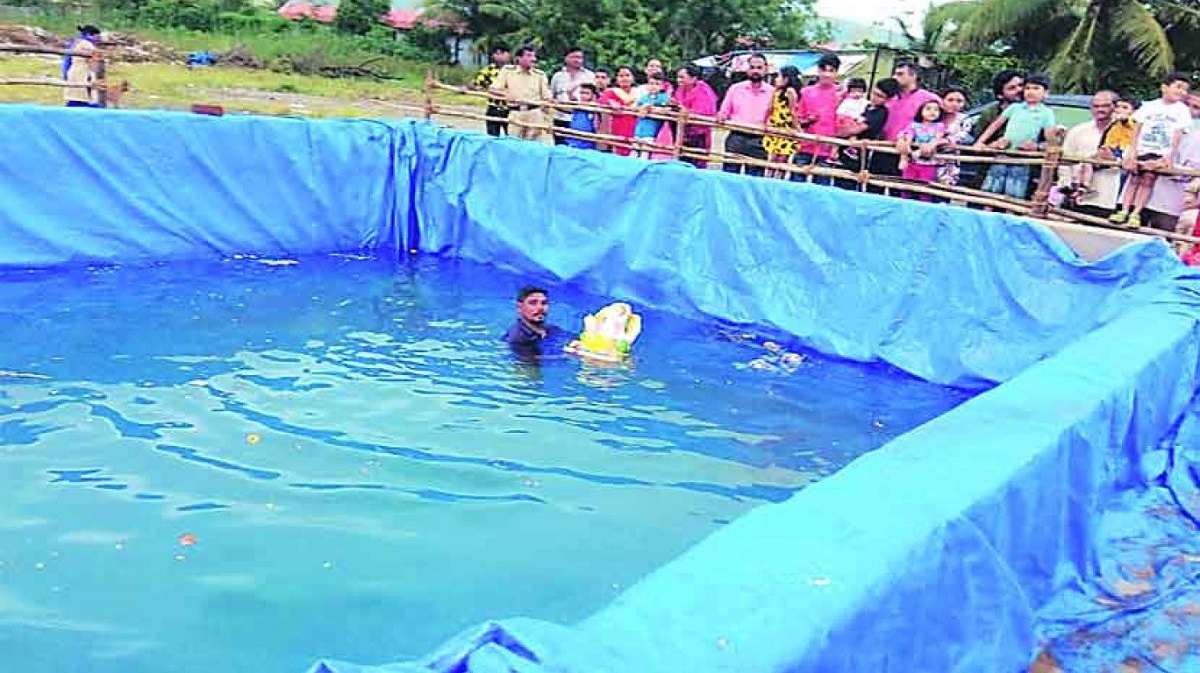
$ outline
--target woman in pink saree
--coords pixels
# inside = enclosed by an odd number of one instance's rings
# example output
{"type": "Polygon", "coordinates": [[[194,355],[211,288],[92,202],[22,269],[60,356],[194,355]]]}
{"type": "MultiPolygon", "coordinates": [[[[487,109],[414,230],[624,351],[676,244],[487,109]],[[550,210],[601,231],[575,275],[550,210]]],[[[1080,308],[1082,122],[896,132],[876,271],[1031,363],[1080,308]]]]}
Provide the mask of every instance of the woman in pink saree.
{"type": "MultiPolygon", "coordinates": [[[[711,117],[716,116],[718,102],[716,94],[710,86],[701,79],[702,71],[698,66],[689,65],[677,71],[678,85],[672,98],[672,103],[688,111],[689,115],[699,115],[711,117]]],[[[712,134],[712,127],[688,124],[685,129],[683,147],[702,149],[707,152],[711,148],[712,134]]],[[[674,124],[664,124],[656,143],[671,146],[674,142],[674,124]]],[[[682,160],[699,168],[707,168],[707,163],[701,160],[683,157],[682,160]]]]}

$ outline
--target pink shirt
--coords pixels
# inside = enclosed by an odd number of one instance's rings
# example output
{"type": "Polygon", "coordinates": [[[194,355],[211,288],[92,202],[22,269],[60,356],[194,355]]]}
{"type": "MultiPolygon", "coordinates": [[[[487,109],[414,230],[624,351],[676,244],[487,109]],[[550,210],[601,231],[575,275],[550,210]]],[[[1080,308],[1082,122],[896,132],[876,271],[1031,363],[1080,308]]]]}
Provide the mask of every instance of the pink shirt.
{"type": "Polygon", "coordinates": [[[896,141],[902,131],[908,128],[914,122],[917,111],[925,103],[931,101],[940,101],[940,97],[930,91],[919,88],[906,94],[901,94],[887,102],[888,116],[883,132],[885,141],[896,141]]]}
{"type": "Polygon", "coordinates": [[[747,80],[733,85],[727,91],[718,113],[736,123],[760,127],[764,125],[770,108],[775,91],[773,87],[764,82],[754,83],[747,80]]]}
{"type": "MultiPolygon", "coordinates": [[[[802,120],[811,115],[815,115],[818,119],[809,125],[802,128],[805,132],[819,135],[836,136],[836,111],[843,94],[836,84],[832,83],[827,85],[819,83],[801,88],[797,106],[797,116],[802,120]]],[[[800,152],[826,158],[834,156],[836,150],[833,145],[805,142],[800,145],[800,152]]]]}

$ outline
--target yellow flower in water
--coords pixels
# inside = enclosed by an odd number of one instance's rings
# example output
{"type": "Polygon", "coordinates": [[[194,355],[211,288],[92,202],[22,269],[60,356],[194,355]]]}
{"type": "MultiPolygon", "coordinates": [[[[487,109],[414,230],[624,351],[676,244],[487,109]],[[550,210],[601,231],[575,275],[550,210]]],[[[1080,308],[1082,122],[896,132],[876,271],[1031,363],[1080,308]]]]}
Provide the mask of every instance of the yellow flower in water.
{"type": "Polygon", "coordinates": [[[251,433],[246,436],[246,442],[251,445],[258,445],[261,441],[261,436],[255,433],[251,433]]]}

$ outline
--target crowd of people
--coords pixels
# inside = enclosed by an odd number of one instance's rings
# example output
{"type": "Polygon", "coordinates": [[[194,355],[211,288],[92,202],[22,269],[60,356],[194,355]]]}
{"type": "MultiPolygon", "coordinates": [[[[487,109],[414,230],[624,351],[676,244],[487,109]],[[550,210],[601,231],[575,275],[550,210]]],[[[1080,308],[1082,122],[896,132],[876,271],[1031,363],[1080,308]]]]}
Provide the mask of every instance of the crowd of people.
{"type": "MultiPolygon", "coordinates": [[[[552,111],[555,144],[655,159],[670,159],[676,126],[647,115],[681,109],[732,124],[723,144],[726,153],[757,160],[752,163],[724,162],[723,171],[809,180],[802,172],[784,169],[783,164],[829,166],[926,183],[971,187],[1006,197],[1026,199],[1037,185],[1030,164],[993,163],[989,168],[963,171],[970,159],[955,154],[965,148],[1032,151],[1044,149],[1048,131],[1057,126],[1054,110],[1045,103],[1053,83],[1044,75],[1005,70],[993,77],[995,104],[968,120],[969,92],[955,86],[935,93],[922,87],[917,65],[900,62],[889,77],[870,83],[856,77],[842,82],[839,56],[829,53],[819,58],[815,80],[806,83],[797,69],[789,65],[770,73],[766,57],[755,53],[747,59],[743,78],[719,97],[695,65],[681,67],[670,78],[658,58],[647,61],[639,79],[633,67],[588,70],[582,49],[567,49],[561,68],[550,77],[537,67],[537,51],[525,46],[513,53],[498,46],[474,84],[490,93],[488,132],[538,139],[546,122],[540,102],[587,103],[601,108],[552,111]],[[863,158],[855,147],[797,139],[777,132],[787,130],[828,137],[882,141],[895,146],[895,152],[870,151],[863,158]],[[570,131],[629,138],[625,143],[604,143],[570,131]]],[[[1171,167],[1200,168],[1200,125],[1200,96],[1190,93],[1190,77],[1176,73],[1163,78],[1158,98],[1140,103],[1111,91],[1098,91],[1091,100],[1091,120],[1066,130],[1063,146],[1064,163],[1050,197],[1058,205],[1133,228],[1148,226],[1191,233],[1200,181],[1186,177],[1158,175],[1171,167]],[[1120,161],[1120,167],[1092,167],[1069,159],[1120,161]]],[[[681,146],[709,152],[713,142],[712,126],[686,124],[681,146]]],[[[683,158],[694,166],[707,167],[703,159],[683,158]]]]}

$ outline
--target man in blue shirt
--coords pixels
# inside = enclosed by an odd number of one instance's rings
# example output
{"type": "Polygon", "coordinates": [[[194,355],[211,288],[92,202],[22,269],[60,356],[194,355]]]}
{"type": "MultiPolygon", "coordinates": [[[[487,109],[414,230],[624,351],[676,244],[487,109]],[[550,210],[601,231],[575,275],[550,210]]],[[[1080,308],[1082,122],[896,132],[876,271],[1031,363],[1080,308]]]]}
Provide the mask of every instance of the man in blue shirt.
{"type": "Polygon", "coordinates": [[[549,310],[548,292],[542,288],[534,286],[527,286],[518,291],[516,305],[517,318],[514,323],[508,330],[504,339],[515,352],[524,355],[540,355],[543,344],[548,340],[553,340],[564,332],[559,328],[546,322],[549,310]]]}

